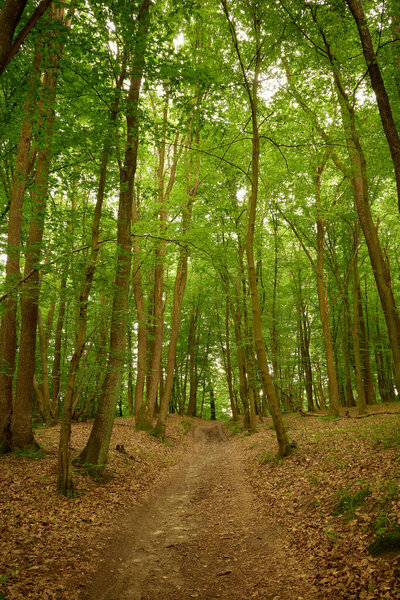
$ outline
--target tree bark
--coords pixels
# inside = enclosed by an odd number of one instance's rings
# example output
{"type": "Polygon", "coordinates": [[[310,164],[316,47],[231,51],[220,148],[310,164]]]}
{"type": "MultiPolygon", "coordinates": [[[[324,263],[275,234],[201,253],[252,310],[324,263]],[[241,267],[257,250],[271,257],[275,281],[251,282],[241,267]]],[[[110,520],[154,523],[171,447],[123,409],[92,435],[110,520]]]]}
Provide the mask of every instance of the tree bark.
{"type": "Polygon", "coordinates": [[[27,3],[27,0],[5,0],[2,8],[0,12],[0,73],[7,61],[11,50],[15,30],[21,18],[23,12],[27,3]]]}
{"type": "MultiPolygon", "coordinates": [[[[25,25],[13,40],[14,29],[10,38],[10,28],[11,23],[8,13],[4,21],[2,18],[2,12],[9,13],[9,8],[11,4],[16,5],[14,19],[18,17],[18,13],[22,4],[26,5],[26,1],[14,0],[7,0],[0,14],[0,39],[2,43],[0,41],[0,76],[1,76],[22,45],[25,39],[49,6],[53,0],[42,0],[38,5],[25,25]]],[[[18,22],[21,16],[19,15],[18,22]]]]}

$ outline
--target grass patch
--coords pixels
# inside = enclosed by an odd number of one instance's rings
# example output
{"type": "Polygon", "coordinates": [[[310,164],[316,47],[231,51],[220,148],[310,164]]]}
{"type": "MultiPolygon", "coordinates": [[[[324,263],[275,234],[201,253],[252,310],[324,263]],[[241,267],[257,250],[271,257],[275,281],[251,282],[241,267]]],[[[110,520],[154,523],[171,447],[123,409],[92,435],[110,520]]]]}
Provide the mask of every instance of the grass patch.
{"type": "Polygon", "coordinates": [[[322,420],[326,422],[336,422],[340,420],[341,420],[341,418],[340,416],[330,415],[324,415],[326,416],[322,416],[322,420]]]}
{"type": "Polygon", "coordinates": [[[277,454],[271,451],[264,451],[259,455],[258,459],[260,464],[265,465],[270,463],[277,464],[282,460],[280,456],[277,454]]]}
{"type": "Polygon", "coordinates": [[[41,448],[34,445],[32,445],[24,448],[18,449],[12,452],[11,455],[20,458],[37,459],[44,458],[46,455],[45,451],[41,448]]]}
{"type": "Polygon", "coordinates": [[[231,419],[227,421],[226,424],[233,435],[238,435],[243,432],[243,428],[240,422],[238,421],[234,421],[231,419]]]}
{"type": "Polygon", "coordinates": [[[187,435],[190,430],[192,425],[190,421],[184,420],[181,421],[181,422],[183,429],[184,436],[185,435],[187,435]]]}
{"type": "Polygon", "coordinates": [[[396,425],[393,429],[388,431],[387,427],[383,427],[376,431],[375,435],[372,440],[372,445],[374,449],[378,447],[383,449],[396,448],[400,448],[400,428],[396,425]]]}
{"type": "Polygon", "coordinates": [[[363,505],[367,499],[371,494],[370,488],[363,488],[357,492],[353,494],[347,490],[342,490],[335,493],[335,496],[339,498],[339,500],[334,508],[332,512],[333,515],[338,515],[343,514],[350,521],[354,516],[355,511],[363,505]]]}

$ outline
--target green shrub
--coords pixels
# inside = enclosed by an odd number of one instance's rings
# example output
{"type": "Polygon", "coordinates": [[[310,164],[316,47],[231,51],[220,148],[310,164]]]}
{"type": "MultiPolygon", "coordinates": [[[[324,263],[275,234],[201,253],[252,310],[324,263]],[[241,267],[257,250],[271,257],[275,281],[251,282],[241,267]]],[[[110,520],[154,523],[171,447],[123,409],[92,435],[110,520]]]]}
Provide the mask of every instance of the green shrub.
{"type": "Polygon", "coordinates": [[[378,536],[368,547],[369,552],[374,556],[379,556],[389,552],[394,552],[400,553],[400,526],[391,531],[388,531],[378,536]]]}
{"type": "Polygon", "coordinates": [[[12,455],[16,457],[32,459],[39,459],[45,457],[45,451],[41,448],[35,445],[31,445],[24,448],[18,449],[13,452],[12,451],[12,455]]]}

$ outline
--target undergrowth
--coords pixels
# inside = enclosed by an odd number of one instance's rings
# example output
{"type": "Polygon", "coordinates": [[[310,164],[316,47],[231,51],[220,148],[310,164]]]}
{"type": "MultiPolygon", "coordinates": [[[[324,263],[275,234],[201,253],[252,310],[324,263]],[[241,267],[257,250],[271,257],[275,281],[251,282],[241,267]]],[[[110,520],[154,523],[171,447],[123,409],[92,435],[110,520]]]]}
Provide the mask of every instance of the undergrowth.
{"type": "Polygon", "coordinates": [[[347,520],[353,520],[355,511],[363,505],[367,499],[371,494],[371,490],[368,488],[363,488],[357,492],[353,493],[353,494],[347,490],[340,490],[334,494],[340,499],[335,506],[332,512],[333,515],[338,515],[343,514],[347,520]]]}
{"type": "Polygon", "coordinates": [[[32,445],[24,448],[18,449],[11,453],[13,456],[21,458],[36,459],[44,458],[46,456],[46,452],[42,448],[32,445]]]}

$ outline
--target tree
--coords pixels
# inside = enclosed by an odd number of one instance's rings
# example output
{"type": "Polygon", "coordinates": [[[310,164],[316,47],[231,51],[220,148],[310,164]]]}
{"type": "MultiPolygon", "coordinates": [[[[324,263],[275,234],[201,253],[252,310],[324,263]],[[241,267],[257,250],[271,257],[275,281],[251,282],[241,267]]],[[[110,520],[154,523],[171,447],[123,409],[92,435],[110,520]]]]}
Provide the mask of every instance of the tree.
{"type": "Polygon", "coordinates": [[[96,416],[89,439],[79,458],[80,462],[86,465],[89,472],[101,475],[104,470],[107,459],[115,409],[120,392],[126,344],[126,320],[131,262],[131,230],[133,189],[137,162],[138,140],[138,109],[140,90],[143,74],[150,13],[150,0],[143,0],[136,17],[137,24],[136,41],[132,58],[128,100],[126,111],[126,140],[124,162],[120,166],[120,185],[117,236],[117,257],[115,273],[114,292],[110,330],[110,346],[106,374],[96,416]]]}

